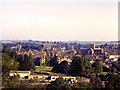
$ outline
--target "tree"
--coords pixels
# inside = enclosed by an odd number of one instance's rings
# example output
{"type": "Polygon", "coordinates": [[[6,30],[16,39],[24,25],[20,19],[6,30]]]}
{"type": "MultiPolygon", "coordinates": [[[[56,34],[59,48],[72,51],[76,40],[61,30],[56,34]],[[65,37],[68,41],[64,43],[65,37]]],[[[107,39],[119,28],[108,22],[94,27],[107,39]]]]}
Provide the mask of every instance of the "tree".
{"type": "Polygon", "coordinates": [[[16,84],[15,85],[17,78],[16,80],[16,76],[12,77],[9,76],[9,71],[12,70],[17,70],[19,66],[19,61],[18,63],[15,59],[17,58],[14,56],[14,53],[16,52],[10,51],[10,49],[6,47],[7,48],[3,48],[2,53],[2,82],[5,87],[9,87],[10,88],[15,86],[16,84]]]}
{"type": "Polygon", "coordinates": [[[18,81],[19,77],[19,75],[9,76],[8,72],[7,74],[6,72],[4,75],[3,73],[2,79],[2,83],[5,89],[6,88],[16,88],[17,83],[19,83],[19,79],[18,81]]]}
{"type": "Polygon", "coordinates": [[[47,90],[70,90],[71,88],[64,79],[60,77],[61,78],[57,78],[55,81],[51,82],[51,84],[47,86],[47,90]]]}
{"type": "Polygon", "coordinates": [[[27,57],[29,57],[30,65],[30,69],[35,70],[35,66],[34,61],[31,54],[27,57]]]}
{"type": "Polygon", "coordinates": [[[108,88],[112,88],[116,89],[120,88],[120,75],[118,74],[112,74],[114,73],[110,74],[108,78],[108,82],[106,86],[108,88]]]}
{"type": "Polygon", "coordinates": [[[84,67],[83,63],[84,63],[83,59],[77,56],[72,58],[74,59],[73,60],[71,64],[71,73],[74,74],[78,75],[82,74],[85,68],[84,67]]]}
{"type": "Polygon", "coordinates": [[[10,48],[9,48],[6,46],[4,46],[2,50],[2,53],[10,54],[10,48]]]}
{"type": "Polygon", "coordinates": [[[57,69],[58,71],[58,60],[57,62],[58,58],[56,55],[50,59],[50,66],[54,66],[53,67],[52,71],[55,72],[56,72],[57,69]]]}
{"type": "Polygon", "coordinates": [[[8,61],[3,60],[2,63],[2,68],[3,72],[6,72],[10,70],[17,70],[18,68],[19,63],[14,60],[15,59],[12,59],[8,61]]]}
{"type": "Polygon", "coordinates": [[[24,54],[26,55],[20,56],[19,57],[20,60],[18,60],[19,62],[19,70],[31,70],[31,69],[35,70],[35,67],[34,62],[31,55],[30,55],[24,54]]]}
{"type": "Polygon", "coordinates": [[[91,78],[90,84],[90,88],[102,88],[103,86],[102,87],[102,82],[99,77],[93,77],[95,78],[91,78]]]}
{"type": "Polygon", "coordinates": [[[62,61],[59,65],[57,72],[62,73],[68,74],[68,73],[70,69],[70,67],[67,61],[62,61]]]}
{"type": "Polygon", "coordinates": [[[120,71],[120,60],[118,59],[119,60],[112,63],[113,67],[117,68],[115,69],[119,71],[120,71]]]}
{"type": "Polygon", "coordinates": [[[96,68],[95,69],[95,73],[99,73],[102,72],[103,67],[102,62],[102,60],[96,60],[92,65],[92,67],[96,68]]]}
{"type": "Polygon", "coordinates": [[[50,66],[51,66],[55,67],[58,63],[57,59],[58,61],[58,57],[56,55],[50,59],[50,66]]]}
{"type": "Polygon", "coordinates": [[[45,58],[45,65],[49,65],[49,59],[50,61],[49,55],[46,55],[45,58]]]}
{"type": "Polygon", "coordinates": [[[11,54],[9,54],[13,52],[12,51],[10,52],[11,51],[7,48],[4,48],[2,54],[2,72],[5,73],[9,71],[10,70],[17,70],[19,66],[19,63],[14,59],[16,58],[11,57],[11,54]]]}
{"type": "Polygon", "coordinates": [[[84,57],[75,56],[74,58],[73,56],[73,60],[71,64],[71,73],[73,73],[79,75],[85,75],[90,73],[91,71],[92,73],[91,63],[90,65],[90,60],[84,57]]]}
{"type": "Polygon", "coordinates": [[[84,57],[83,60],[84,58],[84,63],[83,63],[85,70],[83,72],[86,74],[84,75],[88,75],[93,72],[90,62],[90,60],[89,59],[84,57]]]}

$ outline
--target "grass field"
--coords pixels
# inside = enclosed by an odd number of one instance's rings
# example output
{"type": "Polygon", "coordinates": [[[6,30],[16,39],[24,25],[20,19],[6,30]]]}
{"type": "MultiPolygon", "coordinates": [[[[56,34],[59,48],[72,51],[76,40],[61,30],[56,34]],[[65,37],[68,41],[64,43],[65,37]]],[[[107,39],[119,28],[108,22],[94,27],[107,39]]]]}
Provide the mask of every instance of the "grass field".
{"type": "Polygon", "coordinates": [[[105,75],[109,73],[107,72],[101,72],[100,74],[101,74],[105,75]]]}
{"type": "Polygon", "coordinates": [[[43,66],[37,66],[35,72],[42,72],[40,71],[46,72],[50,72],[51,71],[53,67],[43,66]]]}

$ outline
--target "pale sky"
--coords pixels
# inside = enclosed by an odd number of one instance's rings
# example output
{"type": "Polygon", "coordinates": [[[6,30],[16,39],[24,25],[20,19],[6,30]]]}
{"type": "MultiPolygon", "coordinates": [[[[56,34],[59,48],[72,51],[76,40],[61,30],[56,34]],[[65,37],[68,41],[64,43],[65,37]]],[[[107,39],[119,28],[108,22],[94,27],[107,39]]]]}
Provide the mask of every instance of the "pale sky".
{"type": "Polygon", "coordinates": [[[3,40],[26,40],[30,39],[35,40],[60,40],[64,41],[75,40],[82,40],[82,41],[86,40],[90,41],[97,40],[118,40],[118,3],[116,2],[70,2],[72,3],[64,2],[44,2],[46,3],[40,2],[31,2],[33,3],[25,2],[4,2],[0,4],[1,15],[0,13],[0,17],[1,23],[0,31],[2,35],[1,35],[0,39],[3,40]]]}

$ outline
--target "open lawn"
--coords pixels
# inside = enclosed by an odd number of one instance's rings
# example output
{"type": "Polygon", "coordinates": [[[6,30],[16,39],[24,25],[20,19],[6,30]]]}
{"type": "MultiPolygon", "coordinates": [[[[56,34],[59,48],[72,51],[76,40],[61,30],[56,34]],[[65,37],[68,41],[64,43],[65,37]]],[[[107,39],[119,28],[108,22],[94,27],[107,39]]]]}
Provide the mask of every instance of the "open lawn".
{"type": "Polygon", "coordinates": [[[50,72],[51,71],[53,67],[43,66],[37,66],[35,72],[42,72],[40,71],[46,72],[50,72]]]}
{"type": "Polygon", "coordinates": [[[109,73],[107,72],[101,72],[100,74],[101,74],[105,75],[109,73]]]}

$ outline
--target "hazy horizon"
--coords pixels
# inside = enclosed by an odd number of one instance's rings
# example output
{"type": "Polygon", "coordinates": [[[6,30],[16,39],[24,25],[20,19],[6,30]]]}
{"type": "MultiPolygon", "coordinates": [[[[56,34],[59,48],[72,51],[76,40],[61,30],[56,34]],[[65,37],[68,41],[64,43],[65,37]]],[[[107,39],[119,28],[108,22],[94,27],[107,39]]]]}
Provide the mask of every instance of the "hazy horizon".
{"type": "Polygon", "coordinates": [[[1,7],[2,13],[0,16],[1,21],[2,19],[2,27],[0,27],[2,34],[0,38],[0,40],[29,40],[58,41],[114,41],[118,40],[118,7],[116,2],[96,2],[72,3],[68,3],[62,2],[64,3],[7,3],[1,4],[0,9],[1,7]]]}

